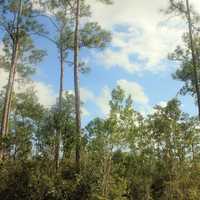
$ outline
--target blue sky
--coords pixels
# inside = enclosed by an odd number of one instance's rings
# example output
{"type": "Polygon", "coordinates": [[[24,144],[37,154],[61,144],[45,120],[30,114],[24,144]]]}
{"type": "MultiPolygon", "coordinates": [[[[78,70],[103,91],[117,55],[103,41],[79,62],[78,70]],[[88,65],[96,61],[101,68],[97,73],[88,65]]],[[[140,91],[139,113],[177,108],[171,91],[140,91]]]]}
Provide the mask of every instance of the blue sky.
{"type": "MultiPolygon", "coordinates": [[[[185,30],[183,22],[177,17],[170,20],[159,11],[167,6],[167,0],[155,0],[151,1],[143,0],[138,1],[134,0],[115,0],[113,5],[107,6],[100,3],[93,3],[94,0],[87,0],[92,6],[92,17],[89,21],[97,21],[103,28],[112,31],[113,39],[110,45],[104,51],[90,50],[83,50],[81,53],[81,59],[85,60],[92,69],[88,74],[81,75],[81,98],[84,103],[83,114],[83,124],[86,124],[88,121],[97,116],[104,117],[109,111],[108,103],[112,89],[119,85],[124,89],[127,95],[131,94],[134,101],[134,108],[144,114],[152,113],[152,107],[158,104],[164,105],[167,101],[176,96],[177,92],[181,88],[182,83],[172,79],[171,74],[176,70],[177,64],[167,60],[167,54],[173,51],[177,45],[182,43],[181,36],[185,30]]],[[[52,105],[55,101],[58,92],[59,84],[59,69],[58,56],[56,48],[53,44],[42,38],[37,38],[36,43],[38,47],[46,49],[48,54],[43,61],[39,65],[33,79],[40,102],[46,106],[52,105]]],[[[196,108],[194,105],[194,101],[190,96],[180,97],[183,111],[187,112],[191,114],[196,114],[196,108]]],[[[66,65],[65,70],[65,77],[64,90],[73,90],[73,68],[66,65]]],[[[7,75],[1,71],[2,77],[0,84],[1,87],[5,81],[7,75]]],[[[190,1],[195,4],[197,11],[200,11],[200,4],[195,0],[190,1]]]]}

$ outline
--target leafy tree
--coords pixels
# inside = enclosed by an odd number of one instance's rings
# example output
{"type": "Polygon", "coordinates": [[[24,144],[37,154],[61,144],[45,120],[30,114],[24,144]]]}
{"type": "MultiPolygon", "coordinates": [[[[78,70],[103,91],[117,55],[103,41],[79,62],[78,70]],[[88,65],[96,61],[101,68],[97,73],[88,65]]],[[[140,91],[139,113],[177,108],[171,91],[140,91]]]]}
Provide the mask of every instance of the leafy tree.
{"type": "Polygon", "coordinates": [[[199,68],[198,70],[199,62],[199,42],[197,42],[199,37],[195,32],[196,32],[196,28],[193,24],[198,20],[199,20],[199,16],[192,10],[192,12],[189,4],[189,0],[186,0],[184,5],[184,1],[169,0],[170,4],[170,5],[167,11],[167,13],[177,13],[185,18],[186,21],[188,25],[188,33],[185,38],[184,36],[185,47],[187,48],[183,48],[177,47],[177,48],[175,52],[171,57],[172,59],[176,59],[181,60],[181,69],[178,69],[175,75],[174,74],[174,78],[185,82],[185,86],[182,89],[182,94],[188,93],[188,92],[192,94],[196,98],[198,107],[198,112],[199,118],[200,120],[200,98],[199,77],[199,68]],[[193,15],[190,14],[192,13],[193,15]]]}
{"type": "MultiPolygon", "coordinates": [[[[80,102],[81,104],[80,97],[80,73],[79,75],[80,70],[79,51],[81,47],[81,36],[82,36],[83,41],[82,44],[86,44],[86,42],[90,42],[87,45],[88,47],[94,47],[103,48],[109,42],[110,38],[110,34],[106,32],[101,30],[99,26],[96,27],[97,24],[86,24],[85,29],[85,31],[81,31],[84,33],[82,35],[81,34],[80,27],[81,7],[81,2],[83,1],[77,0],[76,0],[74,18],[75,18],[74,39],[73,51],[74,55],[74,85],[75,101],[76,121],[76,131],[77,135],[76,140],[77,143],[76,148],[76,163],[78,173],[80,170],[80,154],[81,146],[80,148],[81,130],[81,119],[80,102]],[[92,32],[93,27],[95,27],[94,31],[92,32]],[[85,33],[89,33],[89,35],[85,34],[85,33]]],[[[105,3],[109,3],[109,1],[105,1],[105,3]]]]}
{"type": "MultiPolygon", "coordinates": [[[[62,110],[62,99],[64,80],[64,67],[65,63],[72,65],[74,62],[67,59],[68,54],[73,51],[75,44],[74,32],[75,16],[76,1],[72,0],[68,1],[52,0],[45,0],[40,2],[46,11],[47,11],[47,15],[44,16],[49,19],[55,30],[52,36],[41,34],[45,37],[55,44],[59,54],[60,68],[60,77],[59,100],[59,109],[62,110]],[[48,15],[49,11],[52,15],[48,15]]],[[[80,29],[80,44],[78,44],[78,48],[103,48],[110,40],[110,33],[104,30],[96,23],[91,22],[83,25],[80,29]]],[[[59,155],[60,149],[60,140],[61,134],[60,130],[56,130],[57,132],[57,141],[55,151],[55,156],[56,168],[58,168],[59,155]]],[[[90,13],[89,6],[85,4],[85,1],[80,1],[80,17],[89,17],[90,13]]],[[[79,62],[78,70],[82,72],[86,72],[87,68],[83,62],[79,62]]]]}
{"type": "Polygon", "coordinates": [[[75,124],[75,116],[74,101],[74,97],[73,95],[66,92],[64,97],[63,95],[63,104],[61,112],[60,113],[59,106],[59,102],[55,105],[43,115],[39,131],[37,132],[36,139],[36,144],[38,155],[42,156],[40,157],[45,157],[52,160],[52,155],[54,155],[54,151],[56,140],[57,134],[56,136],[55,130],[57,130],[59,126],[60,128],[61,133],[62,153],[62,159],[65,160],[70,159],[70,155],[71,155],[74,148],[74,140],[75,130],[74,132],[75,124]]]}
{"type": "Polygon", "coordinates": [[[88,149],[89,157],[91,164],[93,173],[98,177],[98,183],[96,191],[94,193],[97,199],[121,199],[126,192],[127,183],[125,179],[119,175],[116,172],[119,172],[119,167],[124,167],[122,163],[117,163],[118,159],[122,159],[124,162],[124,158],[118,158],[118,155],[124,156],[127,153],[123,153],[123,151],[129,151],[130,146],[129,144],[130,138],[135,137],[136,132],[136,122],[139,118],[139,115],[133,110],[131,97],[126,97],[124,91],[119,87],[118,87],[112,91],[112,98],[110,102],[110,106],[111,110],[108,118],[103,120],[98,118],[90,122],[86,128],[89,135],[89,140],[88,149]],[[116,174],[112,174],[115,172],[116,174]]]}
{"type": "MultiPolygon", "coordinates": [[[[21,55],[27,47],[27,41],[30,48],[30,40],[31,42],[30,36],[32,33],[39,32],[43,32],[42,26],[37,22],[33,16],[34,12],[32,6],[32,2],[28,0],[23,1],[21,0],[16,1],[10,0],[1,2],[0,9],[1,16],[0,21],[0,27],[4,30],[5,34],[5,38],[6,46],[11,48],[11,50],[6,49],[11,60],[7,62],[9,62],[9,77],[7,86],[6,91],[4,107],[2,116],[1,131],[1,137],[6,136],[8,131],[8,122],[11,105],[12,94],[14,83],[15,78],[17,70],[17,64],[21,55]]],[[[1,148],[1,158],[3,157],[5,152],[1,148]]],[[[31,53],[36,53],[35,51],[31,53]]]]}
{"type": "Polygon", "coordinates": [[[31,157],[32,155],[32,151],[35,147],[33,141],[37,132],[39,128],[39,125],[43,116],[44,111],[45,111],[43,107],[38,103],[37,98],[34,93],[30,92],[32,91],[28,91],[24,93],[20,93],[15,96],[13,107],[12,118],[10,127],[10,131],[11,141],[13,141],[13,143],[11,143],[11,147],[10,151],[12,156],[14,160],[17,159],[26,159],[31,157]]]}

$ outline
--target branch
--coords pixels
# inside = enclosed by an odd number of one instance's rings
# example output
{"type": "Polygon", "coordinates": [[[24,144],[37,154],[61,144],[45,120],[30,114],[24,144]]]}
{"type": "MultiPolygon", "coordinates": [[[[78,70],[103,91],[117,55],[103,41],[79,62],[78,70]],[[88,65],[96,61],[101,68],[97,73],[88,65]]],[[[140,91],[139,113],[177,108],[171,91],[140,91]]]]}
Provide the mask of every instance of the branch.
{"type": "Polygon", "coordinates": [[[70,0],[66,1],[68,2],[69,6],[72,10],[73,12],[74,8],[74,5],[71,4],[70,0]]]}
{"type": "Polygon", "coordinates": [[[47,39],[51,42],[55,44],[56,45],[57,45],[56,41],[50,37],[39,32],[33,32],[29,34],[33,35],[37,35],[47,39]]]}
{"type": "Polygon", "coordinates": [[[50,16],[42,14],[38,14],[40,15],[36,15],[32,17],[46,17],[54,26],[57,30],[57,31],[61,31],[60,30],[58,26],[50,16]]]}
{"type": "Polygon", "coordinates": [[[0,29],[2,29],[2,31],[6,31],[12,40],[14,40],[14,38],[12,32],[9,28],[10,27],[8,27],[2,22],[0,22],[0,27],[4,27],[0,29]]]}

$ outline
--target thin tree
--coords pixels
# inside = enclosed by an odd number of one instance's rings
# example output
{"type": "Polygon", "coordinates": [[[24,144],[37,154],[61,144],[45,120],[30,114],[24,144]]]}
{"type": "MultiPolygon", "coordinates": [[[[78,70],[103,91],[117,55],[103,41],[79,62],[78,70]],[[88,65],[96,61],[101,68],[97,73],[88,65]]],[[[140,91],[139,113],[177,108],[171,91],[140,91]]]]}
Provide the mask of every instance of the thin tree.
{"type": "Polygon", "coordinates": [[[80,100],[80,83],[79,64],[79,36],[80,10],[80,0],[76,0],[76,5],[75,22],[74,41],[74,83],[75,101],[75,105],[76,123],[76,167],[78,173],[80,170],[80,153],[81,127],[81,119],[80,100]]]}
{"type": "Polygon", "coordinates": [[[61,121],[62,121],[61,117],[63,96],[64,86],[64,69],[66,61],[67,53],[68,49],[72,46],[71,43],[73,32],[69,32],[71,31],[69,27],[70,21],[69,13],[72,8],[71,0],[62,1],[58,0],[44,0],[40,2],[40,3],[43,13],[40,12],[39,17],[43,17],[48,19],[53,27],[53,33],[52,35],[50,31],[45,34],[40,34],[40,36],[45,38],[55,45],[58,51],[59,63],[60,70],[59,71],[60,75],[59,76],[59,86],[58,109],[58,115],[56,115],[57,119],[55,120],[57,121],[55,129],[55,131],[54,158],[56,172],[58,170],[59,164],[60,145],[61,141],[62,129],[61,121]],[[49,12],[51,13],[49,16],[49,12]]]}
{"type": "MultiPolygon", "coordinates": [[[[42,32],[44,31],[42,27],[33,17],[34,12],[32,8],[32,2],[28,0],[20,0],[16,1],[12,0],[7,0],[9,1],[4,1],[1,5],[0,9],[1,13],[0,20],[0,26],[5,33],[6,37],[7,37],[11,47],[11,58],[9,70],[9,76],[6,91],[3,110],[1,125],[1,138],[3,139],[8,133],[8,127],[9,115],[11,108],[12,96],[17,68],[18,62],[21,55],[21,47],[24,46],[27,40],[32,33],[38,32],[42,32]]],[[[3,159],[5,152],[5,147],[4,149],[1,143],[0,158],[3,159]]]]}
{"type": "Polygon", "coordinates": [[[195,50],[195,46],[193,38],[192,24],[191,19],[191,15],[190,11],[189,0],[186,0],[187,16],[188,26],[190,42],[192,55],[193,71],[194,75],[194,79],[196,92],[198,107],[198,111],[199,121],[200,119],[200,90],[198,77],[197,66],[197,55],[195,50]]]}
{"type": "MultiPolygon", "coordinates": [[[[8,122],[11,104],[11,101],[13,88],[15,77],[16,71],[16,67],[19,53],[20,37],[20,26],[19,28],[20,23],[20,19],[22,12],[22,0],[19,0],[16,18],[16,21],[14,18],[12,30],[13,28],[16,31],[12,32],[13,31],[8,29],[8,33],[10,34],[11,39],[13,43],[12,50],[12,57],[10,70],[9,75],[9,77],[6,90],[6,94],[4,103],[2,119],[1,126],[1,134],[2,138],[7,135],[8,129],[8,122]]],[[[1,149],[0,156],[1,159],[3,159],[5,153],[5,149],[1,149]]]]}
{"type": "MultiPolygon", "coordinates": [[[[80,163],[81,141],[81,110],[80,89],[80,79],[81,63],[79,58],[79,54],[80,48],[84,47],[91,48],[105,48],[107,43],[109,43],[111,39],[111,36],[109,32],[102,30],[100,26],[99,27],[97,23],[86,23],[83,29],[80,29],[80,16],[82,16],[81,9],[81,2],[80,0],[76,0],[75,15],[75,19],[74,40],[73,48],[74,54],[74,82],[75,104],[76,126],[76,167],[78,174],[80,171],[80,163]]],[[[108,0],[101,0],[101,2],[109,4],[112,3],[108,0]]]]}
{"type": "Polygon", "coordinates": [[[186,50],[181,48],[179,45],[175,51],[175,53],[170,56],[173,60],[177,60],[182,61],[182,69],[178,69],[173,78],[181,80],[185,82],[185,86],[181,89],[181,94],[185,94],[189,92],[190,93],[195,96],[195,99],[197,100],[198,112],[198,116],[200,121],[200,90],[199,81],[198,66],[199,62],[198,57],[198,48],[199,48],[195,38],[194,37],[194,27],[193,20],[194,20],[200,17],[191,8],[189,4],[189,0],[180,0],[182,1],[174,0],[169,0],[170,4],[169,8],[166,11],[167,14],[174,13],[184,17],[185,18],[188,25],[188,34],[184,37],[184,41],[187,45],[186,50]],[[195,16],[193,18],[192,20],[191,13],[195,16]],[[189,50],[191,52],[191,56],[190,53],[188,55],[189,50]]]}
{"type": "MultiPolygon", "coordinates": [[[[41,35],[45,37],[55,45],[57,49],[59,54],[60,70],[60,83],[58,103],[58,110],[59,114],[57,116],[57,121],[55,129],[56,134],[55,153],[54,158],[57,170],[58,169],[59,161],[60,145],[61,145],[63,133],[65,134],[62,126],[63,124],[62,101],[63,101],[62,97],[64,84],[64,80],[65,76],[64,73],[64,69],[65,63],[72,65],[75,60],[71,61],[66,57],[72,52],[74,52],[75,42],[75,34],[74,25],[76,22],[76,0],[61,1],[59,0],[45,0],[43,4],[45,9],[51,12],[53,15],[42,15],[47,18],[48,18],[51,23],[54,27],[56,31],[49,35],[41,35]]],[[[102,29],[97,23],[93,22],[86,23],[78,30],[79,34],[78,50],[82,48],[96,48],[100,49],[104,48],[111,38],[110,33],[102,29]]],[[[85,1],[81,1],[79,7],[79,15],[82,17],[90,17],[90,11],[88,5],[85,5],[85,1]]],[[[81,72],[86,72],[87,70],[83,62],[77,61],[78,66],[79,64],[78,71],[81,72]]]]}

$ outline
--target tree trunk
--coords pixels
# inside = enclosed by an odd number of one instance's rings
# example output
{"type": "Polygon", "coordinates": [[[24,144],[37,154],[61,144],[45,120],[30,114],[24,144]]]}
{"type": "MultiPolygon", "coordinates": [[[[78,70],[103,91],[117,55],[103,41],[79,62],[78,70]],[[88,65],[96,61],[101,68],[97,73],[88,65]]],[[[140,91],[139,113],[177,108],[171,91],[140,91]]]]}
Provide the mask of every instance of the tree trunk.
{"type": "MultiPolygon", "coordinates": [[[[8,127],[9,115],[11,107],[12,93],[13,93],[14,83],[16,72],[17,61],[18,57],[19,45],[19,41],[17,41],[16,44],[13,45],[12,57],[11,66],[9,74],[9,77],[6,90],[6,94],[4,103],[2,119],[1,126],[1,137],[3,138],[7,135],[8,131],[8,127]]],[[[4,144],[1,144],[0,157],[0,159],[3,159],[5,155],[6,151],[4,147],[2,145],[4,144]]]]}
{"type": "Polygon", "coordinates": [[[63,92],[64,78],[64,59],[63,52],[64,54],[62,47],[60,50],[60,68],[61,66],[60,71],[61,69],[60,74],[60,83],[59,98],[59,112],[63,111],[62,110],[62,102],[63,92]]]}
{"type": "Polygon", "coordinates": [[[63,53],[64,53],[62,48],[60,48],[60,80],[59,97],[59,119],[58,124],[59,122],[58,130],[56,132],[56,142],[55,146],[56,144],[55,151],[55,159],[56,171],[58,170],[59,164],[60,145],[61,139],[61,122],[62,118],[61,120],[62,104],[63,93],[64,77],[64,57],[63,53]]]}
{"type": "MultiPolygon", "coordinates": [[[[12,51],[11,65],[10,68],[9,77],[7,85],[5,98],[3,110],[1,126],[1,137],[2,139],[7,135],[8,131],[8,127],[9,115],[11,107],[12,99],[12,93],[13,91],[15,78],[16,72],[17,63],[19,51],[19,42],[20,32],[19,27],[20,21],[20,17],[22,13],[22,0],[19,0],[19,7],[17,17],[16,28],[16,32],[13,36],[12,40],[13,44],[12,51]]],[[[0,145],[1,145],[0,150],[0,160],[4,159],[6,152],[3,142],[0,145]]]]}
{"type": "Polygon", "coordinates": [[[108,199],[109,189],[110,184],[111,180],[110,181],[111,176],[112,164],[112,150],[107,156],[106,160],[105,158],[104,169],[104,174],[102,184],[102,197],[106,199],[108,199]]]}
{"type": "Polygon", "coordinates": [[[76,14],[74,38],[74,81],[75,99],[75,103],[76,121],[76,168],[78,173],[80,170],[80,149],[81,131],[81,122],[80,103],[80,82],[79,75],[80,77],[79,70],[79,63],[78,59],[79,49],[79,29],[80,11],[80,0],[76,0],[76,14]]]}
{"type": "Polygon", "coordinates": [[[191,48],[192,54],[193,71],[194,75],[195,88],[196,92],[198,108],[198,113],[199,119],[200,121],[200,90],[198,77],[197,66],[197,60],[196,56],[195,47],[193,39],[192,27],[191,18],[189,2],[189,0],[186,0],[187,14],[188,25],[190,41],[191,48]]]}

